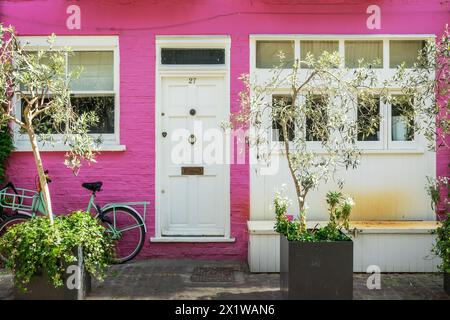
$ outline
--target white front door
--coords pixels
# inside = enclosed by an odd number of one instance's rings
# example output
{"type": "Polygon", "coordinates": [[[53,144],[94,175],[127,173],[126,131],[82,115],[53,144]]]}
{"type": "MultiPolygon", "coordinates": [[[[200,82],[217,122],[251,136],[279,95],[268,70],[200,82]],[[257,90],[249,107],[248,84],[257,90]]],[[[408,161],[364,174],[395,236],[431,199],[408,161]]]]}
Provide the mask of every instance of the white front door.
{"type": "Polygon", "coordinates": [[[220,125],[221,121],[226,120],[228,113],[227,106],[225,102],[224,77],[203,77],[163,77],[161,88],[161,132],[159,132],[161,141],[160,167],[160,208],[161,230],[162,236],[225,236],[229,212],[229,166],[225,158],[225,141],[220,125]]]}

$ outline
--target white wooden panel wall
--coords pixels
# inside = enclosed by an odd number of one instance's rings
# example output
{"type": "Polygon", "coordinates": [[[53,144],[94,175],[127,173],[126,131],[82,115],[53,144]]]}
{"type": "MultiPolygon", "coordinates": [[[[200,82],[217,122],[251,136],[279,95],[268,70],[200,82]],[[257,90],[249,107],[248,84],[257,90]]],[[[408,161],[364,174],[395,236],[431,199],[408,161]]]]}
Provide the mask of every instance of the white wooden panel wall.
{"type": "Polygon", "coordinates": [[[430,234],[411,233],[399,234],[374,234],[358,234],[354,240],[354,272],[366,272],[368,266],[372,265],[376,265],[380,267],[381,272],[437,272],[437,266],[441,261],[431,253],[432,246],[435,240],[435,236],[430,234]]]}
{"type": "Polygon", "coordinates": [[[250,235],[249,240],[248,260],[249,266],[251,272],[265,272],[263,273],[279,272],[280,266],[280,238],[278,234],[274,235],[268,234],[264,234],[260,235],[250,235]]]}

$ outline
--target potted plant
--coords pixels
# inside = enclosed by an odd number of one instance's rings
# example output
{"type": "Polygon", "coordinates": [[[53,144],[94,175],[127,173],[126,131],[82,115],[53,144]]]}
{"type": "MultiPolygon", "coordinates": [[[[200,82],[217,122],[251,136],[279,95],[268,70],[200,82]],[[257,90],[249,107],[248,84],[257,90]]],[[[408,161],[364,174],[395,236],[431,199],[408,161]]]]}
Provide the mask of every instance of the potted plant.
{"type": "Polygon", "coordinates": [[[302,231],[300,219],[289,219],[286,214],[290,202],[280,191],[276,196],[274,201],[276,216],[275,230],[280,233],[280,287],[284,298],[289,299],[352,299],[353,295],[353,243],[348,235],[344,233],[344,229],[348,230],[349,226],[348,220],[354,203],[350,197],[344,197],[341,192],[329,192],[326,197],[329,208],[330,222],[322,227],[316,227],[302,231]]]}
{"type": "Polygon", "coordinates": [[[112,245],[110,240],[106,235],[104,228],[88,213],[78,211],[68,215],[56,216],[52,224],[47,216],[41,216],[35,217],[28,221],[12,226],[0,239],[0,252],[9,258],[5,267],[10,269],[14,276],[15,289],[14,294],[16,299],[83,299],[90,287],[91,275],[101,280],[112,255],[112,245]]]}
{"type": "MultiPolygon", "coordinates": [[[[351,209],[351,203],[340,193],[329,193],[327,199],[330,205],[330,223],[324,227],[308,229],[306,221],[306,200],[309,194],[321,184],[333,179],[338,169],[357,168],[360,158],[358,140],[364,140],[376,135],[381,120],[378,110],[381,97],[388,99],[385,91],[372,91],[371,86],[378,81],[376,72],[367,63],[352,71],[339,67],[341,59],[338,52],[330,53],[325,51],[320,57],[308,53],[304,61],[296,60],[292,66],[284,64],[284,54],[280,53],[280,64],[270,71],[274,74],[262,82],[247,75],[241,76],[246,88],[240,93],[241,111],[231,117],[231,127],[241,124],[251,127],[247,139],[253,153],[252,158],[258,161],[253,164],[272,167],[276,163],[271,155],[274,149],[279,155],[278,160],[282,157],[291,178],[290,188],[295,195],[294,210],[296,219],[290,221],[286,215],[286,201],[282,201],[279,195],[274,198],[277,218],[276,229],[281,235],[280,247],[281,287],[288,299],[351,299],[353,288],[353,243],[342,231],[342,219],[351,209]],[[350,116],[357,114],[358,118],[350,116]]],[[[343,181],[338,181],[339,188],[343,186],[343,181]]]]}

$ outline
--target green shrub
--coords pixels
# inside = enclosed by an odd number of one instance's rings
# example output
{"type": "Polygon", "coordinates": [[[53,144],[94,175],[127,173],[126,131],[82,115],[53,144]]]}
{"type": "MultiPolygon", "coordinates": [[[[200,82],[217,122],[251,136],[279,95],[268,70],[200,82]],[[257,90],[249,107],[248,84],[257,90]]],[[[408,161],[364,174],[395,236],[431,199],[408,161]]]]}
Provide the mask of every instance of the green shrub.
{"type": "Polygon", "coordinates": [[[437,237],[436,242],[433,248],[434,253],[441,257],[442,261],[441,265],[439,266],[441,271],[444,272],[450,273],[450,213],[447,213],[447,219],[441,222],[443,223],[436,229],[436,233],[437,237]]]}
{"type": "Polygon", "coordinates": [[[5,266],[14,273],[14,280],[16,285],[24,290],[33,276],[40,272],[45,272],[55,287],[63,285],[63,277],[65,273],[65,265],[77,261],[76,248],[82,247],[84,264],[87,271],[93,276],[100,280],[104,278],[105,270],[112,256],[112,243],[105,235],[105,228],[99,224],[97,220],[88,213],[78,211],[68,215],[56,216],[53,226],[47,216],[37,216],[26,222],[12,226],[0,239],[0,252],[9,258],[5,266]]]}

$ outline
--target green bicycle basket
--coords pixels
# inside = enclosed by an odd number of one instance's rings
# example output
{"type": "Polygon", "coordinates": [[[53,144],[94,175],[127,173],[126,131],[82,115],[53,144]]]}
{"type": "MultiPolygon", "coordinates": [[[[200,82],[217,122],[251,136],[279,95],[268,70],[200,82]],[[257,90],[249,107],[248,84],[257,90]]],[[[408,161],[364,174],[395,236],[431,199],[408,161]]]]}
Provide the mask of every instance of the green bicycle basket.
{"type": "Polygon", "coordinates": [[[5,188],[0,191],[0,206],[4,208],[8,208],[13,210],[17,210],[32,211],[36,204],[39,198],[39,194],[34,190],[27,189],[21,188],[16,188],[17,194],[10,188],[5,188]]]}

